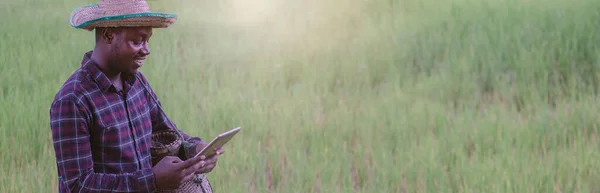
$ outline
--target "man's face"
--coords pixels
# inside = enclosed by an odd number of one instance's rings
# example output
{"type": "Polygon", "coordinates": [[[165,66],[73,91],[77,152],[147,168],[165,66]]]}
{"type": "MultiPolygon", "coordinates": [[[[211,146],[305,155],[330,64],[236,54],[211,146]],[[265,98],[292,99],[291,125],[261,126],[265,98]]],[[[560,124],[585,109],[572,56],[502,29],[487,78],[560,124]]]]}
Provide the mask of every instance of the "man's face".
{"type": "Polygon", "coordinates": [[[149,40],[152,35],[152,28],[123,28],[115,31],[112,42],[109,46],[111,58],[108,66],[114,71],[129,74],[135,74],[138,68],[142,67],[142,62],[150,53],[148,45],[149,40]]]}

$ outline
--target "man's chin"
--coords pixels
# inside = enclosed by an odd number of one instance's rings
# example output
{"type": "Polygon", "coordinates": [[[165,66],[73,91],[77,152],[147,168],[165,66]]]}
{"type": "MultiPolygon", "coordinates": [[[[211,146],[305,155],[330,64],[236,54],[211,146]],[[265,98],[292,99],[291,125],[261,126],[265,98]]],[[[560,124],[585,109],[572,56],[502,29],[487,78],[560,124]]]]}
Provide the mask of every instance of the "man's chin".
{"type": "Polygon", "coordinates": [[[138,71],[138,69],[130,69],[127,71],[121,72],[126,76],[130,76],[135,75],[138,71]]]}

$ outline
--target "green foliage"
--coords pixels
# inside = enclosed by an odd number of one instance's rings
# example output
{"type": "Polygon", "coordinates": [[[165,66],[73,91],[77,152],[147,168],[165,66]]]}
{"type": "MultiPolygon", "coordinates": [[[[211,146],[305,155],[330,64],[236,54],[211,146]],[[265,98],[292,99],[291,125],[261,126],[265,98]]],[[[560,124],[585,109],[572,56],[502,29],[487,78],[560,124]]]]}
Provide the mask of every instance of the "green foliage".
{"type": "MultiPolygon", "coordinates": [[[[183,1],[148,1],[154,10],[179,13],[180,20],[170,29],[156,29],[150,44],[152,54],[142,69],[164,105],[168,115],[187,133],[209,139],[223,131],[240,125],[245,129],[228,146],[217,167],[209,176],[218,192],[598,192],[599,163],[597,108],[600,29],[600,1],[586,0],[498,0],[494,1],[472,0],[373,0],[369,1],[313,0],[280,2],[268,0],[248,1],[183,1]]],[[[6,20],[0,34],[0,192],[56,192],[57,178],[48,120],[48,109],[55,93],[66,79],[79,65],[83,53],[93,48],[93,33],[72,29],[68,22],[69,13],[76,7],[87,3],[67,1],[59,5],[44,0],[0,2],[0,16],[6,20]]]]}

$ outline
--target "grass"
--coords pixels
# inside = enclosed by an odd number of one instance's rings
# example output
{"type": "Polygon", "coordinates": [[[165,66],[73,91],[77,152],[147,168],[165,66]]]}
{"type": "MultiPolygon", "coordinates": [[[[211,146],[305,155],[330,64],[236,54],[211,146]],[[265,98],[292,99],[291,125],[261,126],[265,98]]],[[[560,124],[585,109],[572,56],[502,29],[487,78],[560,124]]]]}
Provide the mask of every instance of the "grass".
{"type": "MultiPolygon", "coordinates": [[[[575,192],[599,192],[600,161],[597,113],[599,80],[600,2],[591,0],[498,0],[494,1],[474,0],[360,0],[356,1],[326,0],[287,1],[260,0],[180,1],[149,1],[153,10],[179,13],[181,19],[170,29],[156,29],[150,45],[152,54],[142,69],[159,96],[169,116],[187,133],[209,139],[221,132],[241,125],[245,130],[229,144],[217,167],[209,176],[217,192],[575,192]]],[[[68,17],[73,8],[95,1],[76,1],[22,0],[0,2],[0,16],[5,20],[0,36],[0,192],[56,192],[57,176],[48,120],[48,109],[55,93],[70,74],[78,67],[83,53],[93,47],[92,33],[75,30],[69,26],[68,17]]]]}

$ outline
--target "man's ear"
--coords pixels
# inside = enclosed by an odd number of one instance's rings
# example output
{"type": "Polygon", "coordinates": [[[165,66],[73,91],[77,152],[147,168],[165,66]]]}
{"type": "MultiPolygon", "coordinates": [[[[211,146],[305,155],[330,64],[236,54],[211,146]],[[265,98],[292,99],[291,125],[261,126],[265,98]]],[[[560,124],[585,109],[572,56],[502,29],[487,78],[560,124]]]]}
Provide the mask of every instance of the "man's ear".
{"type": "Polygon", "coordinates": [[[111,28],[104,28],[104,30],[102,34],[103,39],[105,39],[106,43],[111,44],[114,39],[114,34],[112,30],[109,29],[111,28]]]}
{"type": "Polygon", "coordinates": [[[115,37],[115,34],[113,30],[110,29],[112,28],[98,28],[99,32],[98,30],[100,40],[106,42],[104,43],[110,44],[114,41],[115,37]]]}

